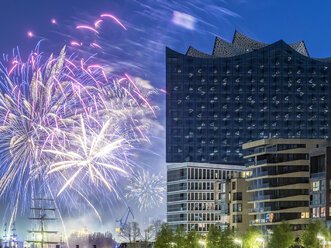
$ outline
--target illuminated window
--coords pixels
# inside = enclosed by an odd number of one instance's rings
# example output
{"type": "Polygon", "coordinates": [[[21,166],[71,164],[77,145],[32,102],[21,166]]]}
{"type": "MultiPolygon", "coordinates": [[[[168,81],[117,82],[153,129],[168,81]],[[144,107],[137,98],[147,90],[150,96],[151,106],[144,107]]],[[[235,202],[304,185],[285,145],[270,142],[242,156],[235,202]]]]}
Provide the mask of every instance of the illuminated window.
{"type": "Polygon", "coordinates": [[[325,207],[322,207],[320,210],[320,217],[325,217],[326,216],[325,211],[325,207]]]}
{"type": "Polygon", "coordinates": [[[319,191],[320,187],[320,185],[319,181],[315,181],[317,182],[313,182],[313,191],[319,191]]]}
{"type": "Polygon", "coordinates": [[[319,212],[319,208],[313,208],[313,218],[319,218],[320,214],[319,212]]]}
{"type": "Polygon", "coordinates": [[[308,218],[309,218],[309,212],[302,212],[301,214],[301,218],[305,219],[308,218]]]}

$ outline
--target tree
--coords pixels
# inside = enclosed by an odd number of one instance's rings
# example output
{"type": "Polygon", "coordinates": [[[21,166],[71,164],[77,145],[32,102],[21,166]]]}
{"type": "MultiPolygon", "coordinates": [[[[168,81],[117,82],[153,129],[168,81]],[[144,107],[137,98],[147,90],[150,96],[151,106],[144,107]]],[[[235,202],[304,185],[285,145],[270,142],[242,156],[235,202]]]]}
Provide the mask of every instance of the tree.
{"type": "Polygon", "coordinates": [[[320,235],[324,237],[326,241],[329,240],[329,234],[328,230],[324,224],[325,223],[323,223],[319,221],[314,221],[316,222],[311,222],[306,226],[305,230],[302,231],[300,237],[300,244],[306,248],[314,248],[318,247],[322,245],[322,240],[318,239],[317,236],[320,235]]]}
{"type": "Polygon", "coordinates": [[[225,228],[227,229],[222,230],[220,234],[220,242],[221,240],[219,247],[222,248],[236,248],[237,246],[234,242],[235,235],[234,231],[229,228],[225,228]]]}
{"type": "Polygon", "coordinates": [[[154,237],[155,235],[154,239],[156,236],[161,230],[163,222],[160,220],[155,220],[152,222],[152,226],[154,227],[154,237]]]}
{"type": "Polygon", "coordinates": [[[149,246],[148,245],[152,240],[154,236],[154,227],[155,226],[151,225],[146,229],[144,230],[143,241],[144,239],[145,247],[149,246]]]}
{"type": "Polygon", "coordinates": [[[207,248],[219,248],[221,236],[221,233],[219,229],[213,225],[211,225],[207,234],[206,241],[207,244],[207,248]]]}
{"type": "Polygon", "coordinates": [[[174,238],[172,230],[170,228],[167,223],[163,223],[161,227],[161,230],[157,233],[155,243],[155,248],[169,248],[173,247],[172,243],[174,242],[174,238]]]}
{"type": "Polygon", "coordinates": [[[139,226],[140,225],[136,222],[129,222],[121,229],[119,235],[125,240],[129,243],[136,243],[136,242],[141,236],[141,232],[139,226]]]}
{"type": "Polygon", "coordinates": [[[272,248],[288,248],[292,246],[295,242],[295,237],[292,232],[289,224],[285,222],[282,222],[280,225],[275,228],[269,242],[269,247],[272,248]]]}
{"type": "Polygon", "coordinates": [[[255,226],[250,226],[246,231],[243,237],[243,247],[246,248],[260,248],[261,245],[258,241],[257,243],[257,238],[261,238],[262,236],[263,235],[259,232],[257,227],[255,226]]]}
{"type": "Polygon", "coordinates": [[[201,235],[195,230],[191,230],[187,235],[187,247],[194,248],[200,248],[201,244],[200,246],[199,241],[201,237],[201,235]]]}
{"type": "Polygon", "coordinates": [[[180,225],[180,226],[177,227],[174,237],[174,243],[175,243],[177,248],[185,248],[187,245],[187,239],[185,227],[180,225]]]}

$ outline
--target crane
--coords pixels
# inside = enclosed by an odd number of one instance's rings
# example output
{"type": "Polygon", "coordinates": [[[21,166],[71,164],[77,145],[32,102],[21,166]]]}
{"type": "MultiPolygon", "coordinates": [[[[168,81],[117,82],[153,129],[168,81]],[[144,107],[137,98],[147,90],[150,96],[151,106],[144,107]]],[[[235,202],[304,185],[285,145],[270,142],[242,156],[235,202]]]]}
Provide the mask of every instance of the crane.
{"type": "Polygon", "coordinates": [[[131,208],[132,207],[127,206],[127,210],[123,216],[118,220],[115,221],[118,222],[119,222],[120,226],[119,228],[116,228],[117,233],[118,232],[122,230],[123,228],[127,223],[129,216],[131,215],[134,220],[134,217],[133,212],[131,208]]]}

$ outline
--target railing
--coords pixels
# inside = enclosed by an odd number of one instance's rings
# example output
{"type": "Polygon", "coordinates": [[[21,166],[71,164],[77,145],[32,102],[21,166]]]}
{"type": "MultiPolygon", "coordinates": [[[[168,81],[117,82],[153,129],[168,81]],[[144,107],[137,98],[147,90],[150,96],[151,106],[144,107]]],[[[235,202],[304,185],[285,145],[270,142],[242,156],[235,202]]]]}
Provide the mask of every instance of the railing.
{"type": "Polygon", "coordinates": [[[270,187],[269,183],[265,183],[265,184],[252,185],[248,186],[248,190],[260,189],[265,188],[266,188],[270,187]]]}
{"type": "Polygon", "coordinates": [[[264,195],[262,196],[254,197],[250,197],[249,200],[250,202],[254,201],[267,200],[272,199],[271,195],[264,195]]]}
{"type": "Polygon", "coordinates": [[[247,176],[246,178],[248,179],[260,177],[267,176],[269,175],[268,171],[264,171],[264,172],[255,173],[255,175],[253,172],[251,176],[247,176]]]}
{"type": "Polygon", "coordinates": [[[256,162],[256,165],[264,164],[267,163],[267,159],[263,159],[265,160],[260,160],[256,162]]]}
{"type": "Polygon", "coordinates": [[[247,167],[255,165],[255,161],[253,161],[245,163],[246,168],[247,167]]]}
{"type": "Polygon", "coordinates": [[[229,209],[224,209],[226,210],[215,210],[215,213],[222,214],[229,214],[229,209]]]}
{"type": "Polygon", "coordinates": [[[270,211],[273,209],[270,207],[266,207],[262,208],[257,208],[251,209],[248,211],[252,213],[259,212],[263,212],[270,211]]]}
{"type": "Polygon", "coordinates": [[[263,147],[261,148],[255,148],[254,150],[254,154],[265,152],[266,149],[263,147]]]}

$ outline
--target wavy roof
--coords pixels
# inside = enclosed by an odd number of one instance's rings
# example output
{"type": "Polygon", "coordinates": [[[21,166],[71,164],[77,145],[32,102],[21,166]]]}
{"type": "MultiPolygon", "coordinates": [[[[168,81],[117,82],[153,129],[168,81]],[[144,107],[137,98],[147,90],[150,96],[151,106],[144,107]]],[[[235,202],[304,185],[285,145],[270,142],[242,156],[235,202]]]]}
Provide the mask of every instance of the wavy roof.
{"type": "MultiPolygon", "coordinates": [[[[263,43],[252,39],[237,31],[235,31],[233,38],[232,43],[228,42],[224,40],[219,37],[216,37],[212,54],[210,55],[202,52],[190,46],[186,54],[186,55],[194,57],[207,58],[217,58],[230,57],[239,55],[257,50],[264,47],[268,46],[270,44],[263,43]]],[[[309,55],[306,47],[304,41],[294,42],[296,43],[287,44],[299,53],[305,56],[309,57],[309,55]]]]}

